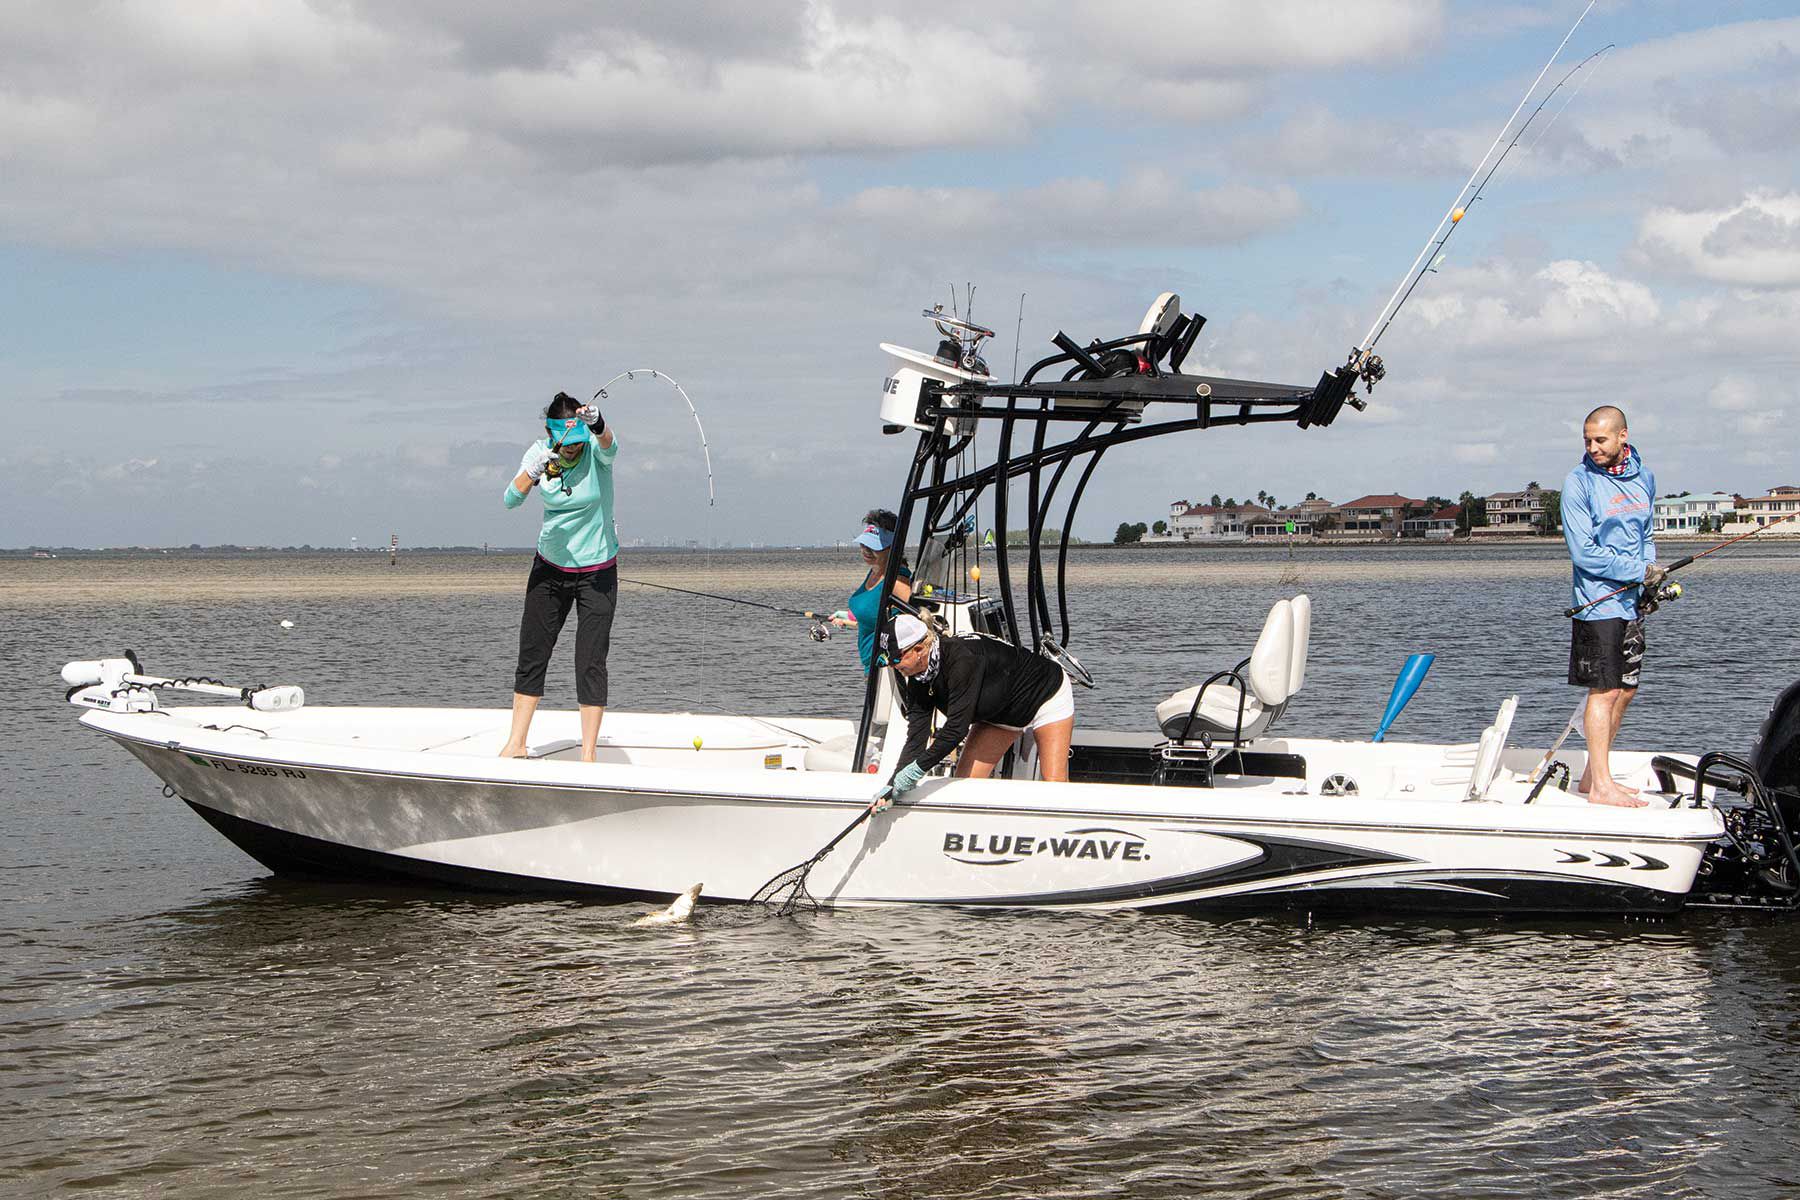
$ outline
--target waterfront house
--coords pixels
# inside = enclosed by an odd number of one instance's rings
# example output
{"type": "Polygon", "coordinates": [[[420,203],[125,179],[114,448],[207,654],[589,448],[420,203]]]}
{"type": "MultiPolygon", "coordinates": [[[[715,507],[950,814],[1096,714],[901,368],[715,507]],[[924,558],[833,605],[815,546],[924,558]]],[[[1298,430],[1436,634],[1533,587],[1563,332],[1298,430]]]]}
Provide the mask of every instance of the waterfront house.
{"type": "Polygon", "coordinates": [[[1409,510],[1424,509],[1424,501],[1395,494],[1377,494],[1362,497],[1338,506],[1340,519],[1335,532],[1340,536],[1360,538],[1398,538],[1401,534],[1402,526],[1409,510]]]}
{"type": "Polygon", "coordinates": [[[1539,533],[1544,521],[1544,492],[1535,482],[1522,491],[1493,493],[1486,498],[1485,514],[1489,525],[1473,529],[1471,534],[1484,536],[1501,535],[1525,535],[1539,533]]]}
{"type": "MultiPolygon", "coordinates": [[[[1782,485],[1769,488],[1768,494],[1762,497],[1743,499],[1737,505],[1737,518],[1747,526],[1762,526],[1800,510],[1800,485],[1782,485]]],[[[1783,524],[1781,532],[1800,532],[1800,519],[1783,524]]]]}
{"type": "Polygon", "coordinates": [[[1405,518],[1402,523],[1402,536],[1408,538],[1420,538],[1436,541],[1447,541],[1454,537],[1462,509],[1459,505],[1448,505],[1429,513],[1421,513],[1405,518]]]}
{"type": "Polygon", "coordinates": [[[1169,536],[1187,541],[1241,541],[1247,539],[1249,526],[1270,516],[1270,509],[1255,504],[1219,505],[1193,505],[1179,503],[1170,505],[1169,536]]]}
{"type": "Polygon", "coordinates": [[[1653,530],[1655,534],[1701,533],[1703,523],[1710,529],[1716,516],[1720,525],[1732,518],[1732,513],[1737,504],[1736,497],[1729,493],[1715,492],[1702,494],[1685,493],[1659,498],[1654,502],[1653,530]]]}

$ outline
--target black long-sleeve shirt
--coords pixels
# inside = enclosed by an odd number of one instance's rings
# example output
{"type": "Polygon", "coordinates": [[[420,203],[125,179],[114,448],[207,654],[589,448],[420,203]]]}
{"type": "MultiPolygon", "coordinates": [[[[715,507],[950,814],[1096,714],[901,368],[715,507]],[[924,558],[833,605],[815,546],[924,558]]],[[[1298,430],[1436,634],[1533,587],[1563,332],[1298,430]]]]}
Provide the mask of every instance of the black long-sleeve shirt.
{"type": "Polygon", "coordinates": [[[1063,672],[1051,659],[984,636],[940,639],[940,665],[931,682],[902,678],[900,696],[909,726],[900,765],[915,762],[928,771],[940,764],[966,737],[974,722],[1023,728],[1063,684],[1063,672]],[[927,748],[932,710],[942,711],[946,718],[927,748]]]}

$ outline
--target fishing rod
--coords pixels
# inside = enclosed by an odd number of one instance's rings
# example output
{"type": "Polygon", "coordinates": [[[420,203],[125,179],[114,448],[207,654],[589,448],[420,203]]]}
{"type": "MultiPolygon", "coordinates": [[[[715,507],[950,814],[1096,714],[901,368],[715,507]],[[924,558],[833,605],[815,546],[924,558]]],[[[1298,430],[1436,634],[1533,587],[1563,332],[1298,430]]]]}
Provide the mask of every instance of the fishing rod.
{"type": "Polygon", "coordinates": [[[712,466],[708,441],[696,408],[683,387],[668,374],[655,369],[640,368],[621,372],[599,388],[594,397],[595,402],[609,397],[609,390],[621,380],[634,381],[641,375],[667,382],[683,400],[689,409],[699,435],[707,477],[709,501],[709,509],[715,506],[712,466]]]}
{"type": "MultiPolygon", "coordinates": [[[[1576,74],[1614,46],[1609,43],[1577,64],[1547,93],[1501,151],[1502,142],[1535,91],[1598,0],[1590,0],[1516,106],[1407,271],[1361,341],[1351,352],[1349,365],[1370,387],[1386,373],[1380,359],[1372,351],[1425,275],[1435,270],[1443,247],[1496,172],[1553,96],[1576,74]]],[[[1352,399],[1351,403],[1359,409],[1365,406],[1352,399]]]]}
{"type": "Polygon", "coordinates": [[[620,582],[761,609],[784,615],[807,619],[815,622],[809,633],[816,642],[830,639],[831,633],[827,622],[837,614],[787,608],[735,597],[639,580],[620,577],[620,582]]]}
{"type": "MultiPolygon", "coordinates": [[[[1800,516],[1800,510],[1775,519],[1766,524],[1713,546],[1701,552],[1680,559],[1666,567],[1665,575],[1671,574],[1701,559],[1761,533],[1777,525],[1800,516]]],[[[1640,582],[1631,583],[1581,605],[1564,610],[1564,616],[1572,618],[1581,611],[1644,585],[1640,582]]]]}

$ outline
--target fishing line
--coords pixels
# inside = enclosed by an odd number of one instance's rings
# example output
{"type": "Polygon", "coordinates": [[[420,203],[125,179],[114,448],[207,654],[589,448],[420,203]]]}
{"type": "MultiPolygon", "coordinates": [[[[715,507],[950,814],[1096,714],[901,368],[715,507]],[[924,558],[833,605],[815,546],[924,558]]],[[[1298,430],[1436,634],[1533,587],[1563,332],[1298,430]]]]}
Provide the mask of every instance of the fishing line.
{"type": "MultiPolygon", "coordinates": [[[[1573,66],[1543,98],[1523,125],[1481,185],[1484,189],[1490,181],[1509,178],[1498,174],[1501,165],[1552,98],[1578,73],[1615,47],[1614,43],[1608,43],[1573,66]]],[[[1522,158],[1530,155],[1597,71],[1597,66],[1588,72],[1568,95],[1563,103],[1552,115],[1551,121],[1541,128],[1530,144],[1524,147],[1522,158]]],[[[1468,202],[1471,206],[1480,198],[1478,194],[1468,202]]]]}
{"type": "Polygon", "coordinates": [[[828,641],[831,635],[829,626],[823,623],[830,619],[831,614],[787,608],[748,600],[741,598],[634,579],[620,577],[619,582],[766,610],[782,615],[797,617],[813,621],[814,625],[809,632],[814,641],[828,641]]]}
{"type": "Polygon", "coordinates": [[[1428,271],[1436,255],[1498,167],[1530,123],[1529,119],[1519,129],[1512,142],[1490,168],[1489,164],[1527,103],[1598,0],[1590,0],[1520,100],[1436,227],[1352,355],[1352,365],[1360,369],[1371,362],[1371,352],[1417,284],[1428,271]]]}

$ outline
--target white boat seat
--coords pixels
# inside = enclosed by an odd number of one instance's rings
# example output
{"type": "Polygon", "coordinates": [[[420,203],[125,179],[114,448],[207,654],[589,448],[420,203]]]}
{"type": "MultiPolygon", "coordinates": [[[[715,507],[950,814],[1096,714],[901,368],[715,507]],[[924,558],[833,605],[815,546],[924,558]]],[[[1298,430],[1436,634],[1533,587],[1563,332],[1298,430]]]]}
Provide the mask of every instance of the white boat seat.
{"type": "Polygon", "coordinates": [[[1244,701],[1242,714],[1243,726],[1242,740],[1248,740],[1260,735],[1270,721],[1270,711],[1253,695],[1246,695],[1233,683],[1229,681],[1206,688],[1196,711],[1194,702],[1203,685],[1195,685],[1176,693],[1156,707],[1158,724],[1165,736],[1177,740],[1198,740],[1204,732],[1211,739],[1229,738],[1238,724],[1240,696],[1244,701]],[[1193,719],[1189,728],[1190,712],[1193,719]]]}
{"type": "Polygon", "coordinates": [[[1465,796],[1468,801],[1484,800],[1498,773],[1502,754],[1505,748],[1518,702],[1518,695],[1513,695],[1502,702],[1493,723],[1484,730],[1479,740],[1477,753],[1465,796]]]}
{"type": "Polygon", "coordinates": [[[1241,743],[1258,737],[1282,714],[1291,698],[1304,685],[1306,660],[1310,639],[1310,598],[1302,594],[1290,600],[1278,600],[1271,608],[1251,655],[1231,670],[1219,672],[1201,684],[1179,691],[1156,707],[1157,724],[1165,736],[1176,741],[1196,740],[1241,743]]]}

